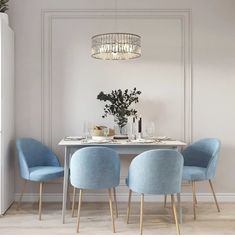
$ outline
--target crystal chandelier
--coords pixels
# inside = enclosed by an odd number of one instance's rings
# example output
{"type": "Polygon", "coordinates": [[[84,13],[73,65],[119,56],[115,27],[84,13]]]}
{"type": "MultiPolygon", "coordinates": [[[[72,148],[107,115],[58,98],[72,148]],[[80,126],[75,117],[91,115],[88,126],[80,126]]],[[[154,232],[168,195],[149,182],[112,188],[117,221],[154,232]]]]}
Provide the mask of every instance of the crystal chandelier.
{"type": "Polygon", "coordinates": [[[105,60],[124,60],[137,58],[141,56],[141,38],[139,35],[128,33],[104,33],[106,34],[101,34],[93,36],[91,40],[92,40],[92,44],[91,55],[93,58],[105,60]]]}

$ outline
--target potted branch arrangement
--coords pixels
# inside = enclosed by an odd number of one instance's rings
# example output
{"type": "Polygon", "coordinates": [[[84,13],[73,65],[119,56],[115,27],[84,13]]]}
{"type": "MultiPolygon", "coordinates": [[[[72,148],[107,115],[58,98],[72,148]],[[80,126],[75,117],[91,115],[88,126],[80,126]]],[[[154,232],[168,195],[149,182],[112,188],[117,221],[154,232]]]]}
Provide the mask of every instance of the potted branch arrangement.
{"type": "Polygon", "coordinates": [[[9,9],[8,6],[8,4],[9,0],[0,0],[0,18],[4,20],[7,24],[9,23],[8,16],[5,12],[9,9]]]}
{"type": "Polygon", "coordinates": [[[139,98],[138,97],[141,93],[141,91],[140,91],[135,88],[132,90],[125,89],[123,92],[121,89],[116,90],[112,90],[111,93],[107,93],[107,94],[102,91],[97,95],[97,99],[101,101],[107,102],[109,103],[105,104],[104,111],[104,115],[101,117],[103,118],[107,117],[109,115],[113,115],[114,117],[114,122],[118,125],[119,131],[120,134],[124,135],[124,128],[127,124],[129,115],[134,117],[137,118],[137,111],[132,107],[131,106],[139,102],[139,98]]]}

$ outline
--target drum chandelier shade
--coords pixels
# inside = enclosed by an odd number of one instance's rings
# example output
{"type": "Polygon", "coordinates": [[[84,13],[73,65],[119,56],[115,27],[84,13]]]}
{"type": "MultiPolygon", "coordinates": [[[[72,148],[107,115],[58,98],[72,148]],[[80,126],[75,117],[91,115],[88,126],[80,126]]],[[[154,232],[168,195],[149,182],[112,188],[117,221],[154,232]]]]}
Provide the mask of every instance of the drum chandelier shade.
{"type": "Polygon", "coordinates": [[[141,56],[141,38],[139,35],[128,33],[104,33],[106,34],[101,34],[93,36],[91,39],[92,43],[91,56],[96,59],[109,60],[124,60],[137,58],[141,56]]]}

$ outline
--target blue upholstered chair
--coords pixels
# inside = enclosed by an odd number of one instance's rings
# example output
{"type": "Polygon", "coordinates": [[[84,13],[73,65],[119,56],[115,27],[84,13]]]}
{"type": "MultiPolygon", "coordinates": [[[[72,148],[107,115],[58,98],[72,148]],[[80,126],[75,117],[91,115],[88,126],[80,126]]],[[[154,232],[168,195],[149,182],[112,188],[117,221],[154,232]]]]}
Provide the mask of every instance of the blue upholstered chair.
{"type": "Polygon", "coordinates": [[[129,188],[129,195],[127,213],[127,224],[129,220],[130,210],[130,206],[132,191],[136,192],[141,194],[141,200],[140,223],[140,232],[142,235],[143,229],[143,216],[144,194],[153,194],[164,195],[171,194],[171,198],[173,211],[176,225],[177,229],[177,233],[181,233],[180,232],[175,205],[174,196],[175,193],[179,193],[181,189],[181,184],[183,165],[183,159],[182,155],[178,152],[174,150],[166,149],[158,149],[144,152],[139,155],[133,159],[131,163],[129,168],[128,177],[126,180],[127,185],[129,188]]]}
{"type": "MultiPolygon", "coordinates": [[[[120,177],[120,161],[117,152],[109,148],[103,147],[87,147],[79,150],[74,153],[71,159],[70,166],[70,182],[74,187],[79,189],[79,201],[77,219],[77,232],[79,232],[80,213],[81,207],[83,190],[88,189],[108,189],[109,197],[110,212],[112,221],[113,231],[115,233],[115,226],[113,213],[112,202],[112,194],[111,189],[115,189],[115,187],[119,185],[120,177]]],[[[116,211],[117,214],[117,208],[116,211]]]]}
{"type": "Polygon", "coordinates": [[[19,200],[17,209],[19,208],[27,181],[31,181],[40,182],[40,188],[39,211],[39,220],[41,220],[42,198],[42,194],[43,182],[51,180],[56,178],[63,177],[64,173],[64,168],[60,166],[60,164],[57,157],[49,148],[38,141],[34,139],[30,138],[22,138],[16,140],[16,146],[19,164],[20,172],[21,177],[25,180],[23,188],[19,200]]]}
{"type": "Polygon", "coordinates": [[[215,202],[218,212],[220,212],[219,206],[216,197],[213,187],[211,179],[215,176],[217,164],[219,156],[220,146],[220,140],[213,138],[206,138],[195,142],[190,145],[183,150],[182,154],[184,158],[183,179],[184,180],[192,182],[193,199],[193,203],[194,219],[196,219],[196,207],[197,199],[196,201],[195,183],[198,181],[204,181],[208,180],[214,197],[215,202]]]}

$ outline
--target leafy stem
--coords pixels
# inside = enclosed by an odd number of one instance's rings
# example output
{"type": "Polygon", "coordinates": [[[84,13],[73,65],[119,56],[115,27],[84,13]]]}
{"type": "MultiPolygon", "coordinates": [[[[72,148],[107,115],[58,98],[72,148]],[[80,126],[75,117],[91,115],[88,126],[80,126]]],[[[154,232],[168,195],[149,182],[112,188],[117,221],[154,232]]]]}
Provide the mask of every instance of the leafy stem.
{"type": "Polygon", "coordinates": [[[139,102],[139,98],[138,97],[141,93],[141,91],[139,91],[135,88],[132,90],[125,89],[123,92],[121,89],[116,90],[112,90],[111,93],[107,93],[107,94],[102,91],[97,95],[97,99],[101,101],[108,102],[104,107],[104,114],[102,115],[103,119],[109,115],[113,115],[115,118],[119,127],[124,127],[127,123],[129,115],[130,116],[138,117],[137,116],[137,111],[134,109],[129,107],[133,104],[135,104],[139,102]]]}
{"type": "Polygon", "coordinates": [[[8,4],[9,0],[0,0],[0,12],[4,13],[5,12],[8,10],[8,4]]]}

